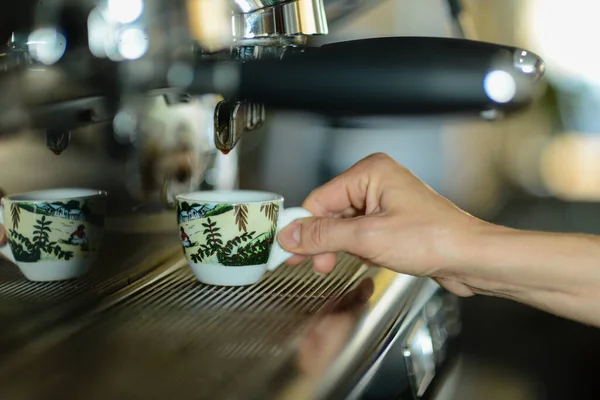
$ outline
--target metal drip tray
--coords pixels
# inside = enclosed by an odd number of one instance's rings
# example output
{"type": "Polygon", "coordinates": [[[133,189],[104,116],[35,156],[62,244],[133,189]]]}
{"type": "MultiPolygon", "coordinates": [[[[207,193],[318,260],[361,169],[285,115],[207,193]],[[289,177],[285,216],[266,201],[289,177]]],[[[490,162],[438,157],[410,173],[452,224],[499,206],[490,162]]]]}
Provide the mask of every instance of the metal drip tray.
{"type": "Polygon", "coordinates": [[[336,270],[328,276],[315,275],[310,264],[294,267],[283,266],[252,287],[217,287],[200,284],[183,262],[152,273],[154,277],[148,277],[106,298],[104,302],[85,316],[61,327],[34,346],[35,350],[29,352],[0,376],[0,397],[10,399],[40,399],[53,393],[67,399],[104,399],[108,398],[147,399],[175,398],[180,399],[249,398],[251,394],[239,389],[272,377],[267,371],[272,371],[287,360],[289,347],[313,315],[318,314],[328,302],[339,298],[367,270],[357,259],[341,254],[336,270]]]}
{"type": "Polygon", "coordinates": [[[100,258],[87,275],[79,279],[55,282],[36,282],[28,281],[15,266],[6,262],[0,262],[0,354],[18,350],[19,344],[30,339],[32,335],[43,334],[44,329],[77,312],[88,309],[106,295],[125,287],[180,250],[176,235],[169,233],[140,234],[132,235],[119,234],[107,235],[100,258]]]}

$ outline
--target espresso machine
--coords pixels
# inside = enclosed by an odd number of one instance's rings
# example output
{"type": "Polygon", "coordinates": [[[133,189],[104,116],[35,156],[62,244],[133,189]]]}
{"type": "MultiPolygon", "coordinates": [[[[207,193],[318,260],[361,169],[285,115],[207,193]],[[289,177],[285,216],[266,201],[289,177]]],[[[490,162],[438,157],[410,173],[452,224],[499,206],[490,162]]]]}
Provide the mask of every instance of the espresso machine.
{"type": "MultiPolygon", "coordinates": [[[[432,281],[367,266],[349,255],[339,254],[337,267],[329,276],[314,275],[309,261],[299,267],[281,267],[252,287],[214,287],[198,283],[186,265],[177,238],[172,207],[175,194],[188,191],[238,188],[238,143],[266,123],[270,110],[298,110],[339,118],[375,115],[471,114],[491,119],[523,109],[533,101],[544,71],[544,62],[529,50],[462,39],[407,37],[366,39],[315,46],[315,38],[328,34],[333,24],[377,3],[373,0],[46,0],[32,6],[28,23],[14,33],[0,53],[0,137],[26,131],[60,158],[81,150],[83,136],[108,150],[110,164],[122,163],[126,178],[112,188],[114,217],[107,221],[108,238],[97,267],[81,280],[41,284],[26,281],[12,265],[0,264],[0,398],[35,399],[61,395],[67,398],[222,399],[410,399],[435,397],[437,383],[453,363],[452,341],[460,331],[459,301],[432,281]]],[[[449,2],[458,25],[456,2],[449,2]]]]}

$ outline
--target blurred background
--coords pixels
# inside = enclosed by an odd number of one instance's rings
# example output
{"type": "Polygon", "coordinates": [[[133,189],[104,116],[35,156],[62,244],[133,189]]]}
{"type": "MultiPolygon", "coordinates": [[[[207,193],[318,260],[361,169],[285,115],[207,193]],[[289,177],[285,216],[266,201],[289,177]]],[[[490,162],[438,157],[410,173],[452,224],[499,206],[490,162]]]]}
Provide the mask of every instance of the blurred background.
{"type": "MultiPolygon", "coordinates": [[[[311,190],[371,153],[382,151],[389,154],[442,194],[469,212],[487,220],[519,228],[569,232],[600,233],[600,55],[595,42],[600,35],[595,2],[588,0],[466,0],[460,18],[467,38],[525,47],[541,55],[547,63],[548,84],[536,105],[514,116],[492,120],[436,116],[425,118],[381,118],[334,120],[307,115],[269,112],[266,126],[245,136],[239,148],[239,180],[240,187],[264,189],[284,194],[288,205],[299,205],[311,190]]],[[[591,399],[600,397],[600,382],[594,374],[600,370],[600,331],[564,320],[503,300],[479,297],[464,300],[464,333],[461,338],[462,372],[456,383],[456,399],[591,399]]],[[[20,132],[0,137],[0,188],[8,193],[44,187],[72,185],[96,186],[110,189],[121,185],[129,165],[112,154],[118,146],[106,146],[104,137],[113,127],[95,127],[72,137],[72,145],[59,158],[47,150],[42,136],[36,132],[20,132]]],[[[452,37],[458,35],[445,0],[376,0],[363,14],[338,24],[326,39],[330,42],[356,38],[403,35],[452,37]]],[[[3,39],[9,39],[26,6],[24,1],[2,6],[0,17],[3,39]]]]}

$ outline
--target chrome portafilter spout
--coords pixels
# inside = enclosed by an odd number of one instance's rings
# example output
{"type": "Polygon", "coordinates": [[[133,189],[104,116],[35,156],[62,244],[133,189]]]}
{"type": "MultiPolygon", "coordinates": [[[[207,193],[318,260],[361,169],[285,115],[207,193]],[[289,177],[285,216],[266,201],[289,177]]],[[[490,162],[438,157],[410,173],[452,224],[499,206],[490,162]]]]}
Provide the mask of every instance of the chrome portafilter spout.
{"type": "Polygon", "coordinates": [[[67,148],[70,142],[71,134],[70,130],[62,130],[48,129],[46,132],[46,144],[47,148],[53,152],[54,154],[59,155],[67,148]]]}
{"type": "Polygon", "coordinates": [[[218,150],[225,154],[229,153],[238,143],[245,132],[249,132],[262,126],[265,119],[265,105],[243,101],[235,101],[223,100],[217,106],[215,110],[215,145],[218,150]]]}
{"type": "MultiPolygon", "coordinates": [[[[252,60],[269,59],[279,60],[289,48],[304,47],[309,36],[328,34],[328,27],[323,0],[235,0],[232,22],[233,42],[225,59],[241,63],[252,60]]],[[[265,108],[264,104],[234,97],[228,97],[220,102],[215,109],[214,122],[214,135],[216,148],[225,154],[229,153],[239,142],[243,134],[254,130],[262,126],[265,120],[265,108]]]]}

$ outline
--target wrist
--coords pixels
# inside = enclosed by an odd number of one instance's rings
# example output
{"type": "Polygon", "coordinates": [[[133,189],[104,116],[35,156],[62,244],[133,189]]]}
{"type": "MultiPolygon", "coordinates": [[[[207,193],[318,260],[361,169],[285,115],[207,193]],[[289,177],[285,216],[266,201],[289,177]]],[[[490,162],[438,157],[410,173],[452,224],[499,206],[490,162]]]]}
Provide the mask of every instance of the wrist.
{"type": "Polygon", "coordinates": [[[445,267],[441,271],[443,276],[451,278],[470,288],[473,292],[515,299],[531,301],[531,297],[543,296],[549,293],[577,294],[584,290],[596,290],[600,285],[600,278],[597,278],[597,261],[600,257],[600,241],[585,235],[563,234],[520,230],[487,223],[482,221],[464,230],[448,243],[445,267]],[[568,274],[568,266],[572,265],[575,259],[578,264],[579,274],[568,274]]]}
{"type": "Polygon", "coordinates": [[[477,268],[485,261],[485,254],[497,252],[502,246],[500,238],[509,234],[515,230],[474,218],[471,221],[455,229],[448,231],[440,243],[438,247],[440,258],[438,271],[441,277],[446,277],[466,279],[469,275],[477,272],[477,268]]]}
{"type": "Polygon", "coordinates": [[[445,258],[443,266],[439,271],[438,279],[455,290],[457,294],[482,294],[514,300],[575,320],[600,326],[600,315],[597,310],[597,305],[600,301],[600,239],[594,236],[526,231],[503,227],[487,223],[477,223],[463,229],[447,239],[444,243],[445,258]]]}
{"type": "Polygon", "coordinates": [[[473,217],[472,219],[458,226],[445,230],[442,235],[439,235],[437,246],[437,251],[439,258],[438,264],[441,273],[450,275],[458,273],[462,270],[465,265],[470,265],[473,263],[474,249],[482,240],[482,236],[489,236],[493,233],[506,229],[501,226],[490,223],[473,217]]]}
{"type": "Polygon", "coordinates": [[[519,260],[522,249],[515,248],[515,239],[518,244],[521,240],[518,230],[497,225],[483,221],[477,220],[454,234],[446,243],[444,265],[440,270],[439,276],[446,286],[450,281],[455,288],[461,288],[461,292],[469,295],[480,294],[520,301],[524,300],[532,292],[530,287],[523,286],[520,281],[523,271],[523,265],[519,260]]]}

